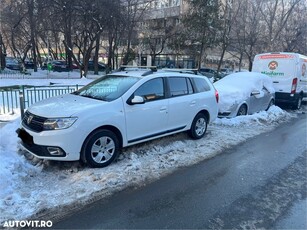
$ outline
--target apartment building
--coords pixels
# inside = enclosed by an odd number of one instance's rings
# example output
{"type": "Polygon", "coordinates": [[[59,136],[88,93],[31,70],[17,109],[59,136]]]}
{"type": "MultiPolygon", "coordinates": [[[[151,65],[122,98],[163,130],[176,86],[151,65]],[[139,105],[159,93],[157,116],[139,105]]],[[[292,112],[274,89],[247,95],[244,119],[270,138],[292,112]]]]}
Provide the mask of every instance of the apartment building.
{"type": "MultiPolygon", "coordinates": [[[[176,30],[180,29],[180,21],[183,15],[189,10],[188,1],[184,0],[155,0],[150,2],[150,6],[144,15],[144,19],[140,24],[138,28],[138,40],[140,41],[138,45],[138,65],[149,65],[154,64],[161,67],[193,68],[198,67],[197,65],[196,58],[197,54],[193,54],[189,49],[181,50],[180,51],[169,45],[174,37],[176,37],[176,30]]],[[[217,67],[220,58],[220,54],[218,50],[211,49],[206,52],[202,60],[201,66],[217,67]]],[[[233,68],[237,65],[236,60],[232,55],[226,52],[225,56],[225,60],[223,63],[223,67],[229,67],[233,68]]],[[[232,0],[221,0],[222,4],[232,6],[232,0]]]]}

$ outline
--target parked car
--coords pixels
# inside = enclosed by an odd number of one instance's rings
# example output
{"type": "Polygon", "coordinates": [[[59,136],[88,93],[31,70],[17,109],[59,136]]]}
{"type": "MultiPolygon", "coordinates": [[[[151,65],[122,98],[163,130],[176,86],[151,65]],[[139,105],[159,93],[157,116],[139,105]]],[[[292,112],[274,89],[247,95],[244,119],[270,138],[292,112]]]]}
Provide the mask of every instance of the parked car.
{"type": "Polygon", "coordinates": [[[18,60],[12,57],[6,57],[5,62],[6,60],[6,68],[10,69],[11,70],[21,71],[22,70],[22,66],[21,65],[18,61],[18,60]]]}
{"type": "Polygon", "coordinates": [[[34,62],[32,60],[26,59],[24,62],[24,67],[27,69],[34,69],[34,62]]]}
{"type": "Polygon", "coordinates": [[[228,75],[234,72],[233,69],[227,68],[221,68],[220,71],[223,75],[224,76],[228,75]]]}
{"type": "Polygon", "coordinates": [[[198,75],[179,73],[154,72],[149,70],[141,71],[122,71],[103,76],[74,93],[47,99],[37,103],[28,108],[22,121],[21,127],[18,131],[18,136],[22,139],[21,145],[28,151],[39,158],[54,160],[70,161],[81,160],[93,167],[103,167],[109,165],[118,155],[121,148],[186,130],[193,139],[200,139],[205,135],[208,123],[212,122],[217,117],[218,109],[218,93],[208,79],[198,75]]]}
{"type": "MultiPolygon", "coordinates": [[[[106,71],[106,67],[104,63],[98,62],[98,71],[106,71]]],[[[88,71],[94,71],[94,61],[89,61],[88,64],[88,71]]]]}
{"type": "Polygon", "coordinates": [[[60,72],[65,72],[69,71],[69,68],[65,60],[55,60],[51,62],[52,68],[53,71],[60,72]]]}
{"type": "Polygon", "coordinates": [[[223,77],[224,75],[220,72],[217,71],[217,70],[210,68],[203,68],[203,67],[199,69],[199,72],[205,76],[209,78],[213,79],[213,82],[217,81],[223,77]]]}
{"type": "MultiPolygon", "coordinates": [[[[67,72],[71,71],[71,70],[68,65],[67,61],[63,60],[53,60],[52,62],[51,60],[52,69],[53,71],[60,72],[67,72]]],[[[78,68],[76,64],[72,64],[72,69],[78,69],[78,68]]]]}
{"type": "Polygon", "coordinates": [[[220,96],[219,109],[218,117],[233,117],[243,115],[252,114],[259,111],[266,110],[275,103],[275,92],[272,81],[268,76],[260,73],[248,72],[242,72],[238,73],[233,73],[214,83],[215,88],[218,90],[220,96]]]}

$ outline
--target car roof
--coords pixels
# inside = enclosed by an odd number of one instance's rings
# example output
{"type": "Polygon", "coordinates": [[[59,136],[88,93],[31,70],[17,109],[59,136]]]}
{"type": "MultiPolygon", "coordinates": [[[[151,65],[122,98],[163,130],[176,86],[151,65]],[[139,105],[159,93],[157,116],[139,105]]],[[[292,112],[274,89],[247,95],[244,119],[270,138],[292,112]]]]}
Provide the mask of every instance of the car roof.
{"type": "Polygon", "coordinates": [[[118,76],[122,76],[133,77],[143,78],[147,76],[168,77],[205,77],[201,74],[195,74],[188,72],[167,71],[160,71],[162,70],[154,71],[146,69],[142,69],[140,70],[135,70],[127,71],[129,70],[123,71],[114,72],[108,75],[118,76]]]}

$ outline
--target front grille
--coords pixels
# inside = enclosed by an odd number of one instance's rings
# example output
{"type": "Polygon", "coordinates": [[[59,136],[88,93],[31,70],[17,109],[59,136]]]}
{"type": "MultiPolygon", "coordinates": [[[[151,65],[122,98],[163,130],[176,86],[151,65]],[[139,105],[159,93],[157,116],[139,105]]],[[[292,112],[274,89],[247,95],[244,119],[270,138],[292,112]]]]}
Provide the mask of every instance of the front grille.
{"type": "Polygon", "coordinates": [[[43,131],[43,125],[47,118],[38,116],[33,114],[28,111],[27,110],[22,121],[23,126],[31,130],[36,132],[40,132],[43,131]]]}

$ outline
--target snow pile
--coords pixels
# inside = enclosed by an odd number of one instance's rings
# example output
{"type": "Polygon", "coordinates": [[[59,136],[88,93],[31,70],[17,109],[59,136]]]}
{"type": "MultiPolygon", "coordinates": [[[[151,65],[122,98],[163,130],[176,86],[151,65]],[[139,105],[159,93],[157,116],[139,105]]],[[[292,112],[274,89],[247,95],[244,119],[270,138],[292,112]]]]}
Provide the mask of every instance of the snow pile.
{"type": "Polygon", "coordinates": [[[265,75],[260,73],[246,72],[241,72],[237,73],[231,74],[214,83],[215,87],[219,93],[219,108],[220,112],[225,112],[230,109],[230,107],[234,105],[239,104],[244,101],[250,96],[251,92],[255,90],[259,91],[261,94],[256,96],[259,97],[263,96],[263,94],[262,89],[264,85],[270,93],[274,93],[275,91],[273,87],[271,78],[265,75]]]}
{"type": "Polygon", "coordinates": [[[19,123],[20,122],[14,121],[16,122],[8,124],[3,128],[1,129],[0,150],[1,161],[0,162],[0,180],[1,190],[0,195],[1,201],[7,206],[11,206],[20,199],[20,194],[16,193],[14,187],[15,183],[19,183],[24,178],[30,175],[34,175],[36,173],[40,170],[32,165],[26,160],[24,156],[17,154],[18,149],[16,144],[18,139],[16,134],[14,132],[19,123]]]}
{"type": "MultiPolygon", "coordinates": [[[[0,87],[5,87],[23,85],[40,86],[59,85],[76,85],[83,86],[93,81],[93,79],[84,78],[72,79],[52,79],[48,78],[40,79],[38,74],[38,78],[34,79],[30,77],[25,79],[15,79],[13,78],[1,79],[0,83],[0,87]]],[[[19,117],[20,115],[20,109],[18,108],[13,108],[13,114],[10,110],[10,112],[6,111],[6,113],[2,113],[3,110],[0,110],[0,121],[6,121],[13,120],[19,117]]],[[[10,95],[8,99],[5,94],[0,94],[0,106],[1,108],[3,102],[8,103],[7,100],[13,100],[10,95]]],[[[56,73],[59,74],[61,73],[56,73]]],[[[63,77],[63,72],[62,75],[63,77]]]]}
{"type": "Polygon", "coordinates": [[[290,115],[283,110],[277,106],[272,105],[267,112],[263,111],[256,113],[252,115],[240,116],[235,117],[231,119],[225,118],[218,119],[213,122],[218,125],[237,126],[252,123],[252,122],[260,124],[268,124],[274,122],[278,123],[283,122],[287,119],[290,115]]]}
{"type": "Polygon", "coordinates": [[[248,116],[243,116],[230,119],[217,119],[214,124],[210,125],[204,138],[195,141],[190,139],[183,133],[140,144],[124,149],[118,160],[106,168],[94,169],[83,166],[76,162],[60,162],[39,160],[24,152],[18,153],[18,140],[15,131],[19,126],[19,119],[7,124],[1,128],[0,157],[0,183],[1,187],[0,192],[0,223],[9,220],[23,220],[27,218],[36,219],[52,210],[54,214],[62,215],[60,211],[68,211],[112,194],[117,191],[130,187],[138,187],[168,174],[179,168],[191,165],[219,154],[226,148],[233,146],[249,138],[272,129],[281,122],[288,120],[294,116],[274,106],[267,112],[263,112],[248,116]]]}

